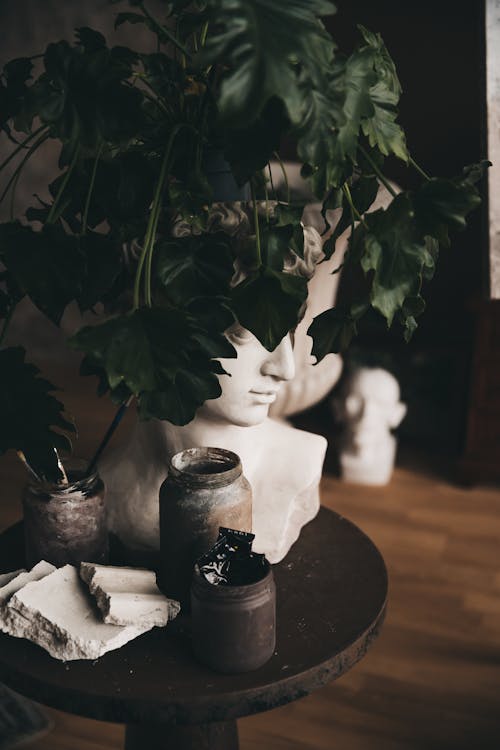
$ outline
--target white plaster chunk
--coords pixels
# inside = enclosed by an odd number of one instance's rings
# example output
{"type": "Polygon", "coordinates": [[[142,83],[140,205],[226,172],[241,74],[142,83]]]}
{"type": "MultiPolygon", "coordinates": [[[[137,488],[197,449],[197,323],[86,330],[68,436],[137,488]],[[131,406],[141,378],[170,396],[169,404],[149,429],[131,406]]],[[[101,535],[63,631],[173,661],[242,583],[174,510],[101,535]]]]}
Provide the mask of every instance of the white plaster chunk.
{"type": "Polygon", "coordinates": [[[6,573],[0,574],[0,588],[1,588],[8,583],[14,578],[21,574],[27,571],[24,569],[18,569],[18,570],[6,573]]]}
{"type": "Polygon", "coordinates": [[[120,647],[137,636],[150,629],[150,624],[137,624],[133,626],[121,627],[103,623],[93,601],[78,575],[77,568],[67,564],[38,581],[28,583],[12,596],[7,606],[8,613],[7,624],[11,635],[28,638],[46,650],[50,655],[59,660],[96,659],[109,651],[120,647]]]}
{"type": "Polygon", "coordinates": [[[95,598],[105,623],[116,625],[136,625],[140,624],[163,627],[171,620],[175,618],[180,610],[179,602],[165,597],[157,587],[155,573],[149,570],[138,568],[107,566],[83,562],[80,565],[80,576],[87,584],[91,593],[95,598]]]}
{"type": "Polygon", "coordinates": [[[20,570],[0,576],[0,628],[2,624],[3,614],[8,603],[12,596],[27,584],[42,579],[57,569],[51,564],[45,561],[41,561],[34,566],[28,573],[26,570],[20,570]]]}

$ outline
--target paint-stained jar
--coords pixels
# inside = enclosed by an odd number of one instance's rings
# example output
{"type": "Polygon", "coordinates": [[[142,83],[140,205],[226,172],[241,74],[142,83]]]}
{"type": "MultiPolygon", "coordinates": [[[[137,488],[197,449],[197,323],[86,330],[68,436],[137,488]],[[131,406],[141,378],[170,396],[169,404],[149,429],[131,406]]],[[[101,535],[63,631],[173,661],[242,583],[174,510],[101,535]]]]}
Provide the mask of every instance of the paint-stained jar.
{"type": "Polygon", "coordinates": [[[215,671],[228,674],[252,671],[266,663],[274,653],[276,642],[276,592],[272,569],[268,561],[265,576],[258,581],[243,585],[215,585],[207,581],[196,564],[194,571],[191,590],[191,609],[193,650],[197,658],[215,671]]]}
{"type": "Polygon", "coordinates": [[[252,495],[251,486],[243,474],[240,458],[229,450],[207,447],[185,449],[171,458],[167,477],[160,488],[160,565],[157,576],[158,584],[164,594],[180,601],[186,611],[189,607],[189,595],[194,563],[198,557],[207,552],[217,541],[220,526],[246,531],[252,531],[252,495]]]}
{"type": "Polygon", "coordinates": [[[77,565],[82,561],[86,561],[104,564],[108,562],[109,552],[104,483],[96,472],[86,475],[82,463],[67,468],[69,484],[65,486],[51,483],[32,482],[27,485],[23,494],[24,526],[26,564],[29,568],[44,559],[57,567],[67,564],[77,565]]]}

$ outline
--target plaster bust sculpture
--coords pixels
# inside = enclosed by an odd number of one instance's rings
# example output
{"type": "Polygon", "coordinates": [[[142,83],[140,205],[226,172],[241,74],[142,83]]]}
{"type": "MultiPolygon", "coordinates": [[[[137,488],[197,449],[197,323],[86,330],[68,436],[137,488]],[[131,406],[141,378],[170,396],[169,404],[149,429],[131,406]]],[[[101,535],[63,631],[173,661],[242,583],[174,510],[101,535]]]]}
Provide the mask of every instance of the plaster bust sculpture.
{"type": "Polygon", "coordinates": [[[333,400],[333,407],[337,418],[345,427],[341,438],[339,455],[342,478],[348,481],[373,485],[384,485],[389,482],[393,468],[396,449],[396,440],[390,431],[399,425],[406,413],[406,405],[400,402],[400,389],[396,378],[385,369],[364,367],[355,371],[347,380],[340,397],[333,400]]]}
{"type": "MultiPolygon", "coordinates": [[[[230,449],[241,457],[244,473],[252,486],[254,551],[263,552],[273,564],[282,559],[298,536],[303,525],[313,519],[319,509],[319,484],[327,443],[323,437],[295,429],[288,423],[268,416],[271,405],[276,402],[281,386],[293,380],[296,371],[292,335],[288,334],[272,353],[266,350],[250,332],[236,323],[225,333],[237,350],[237,358],[220,360],[227,375],[218,375],[223,394],[217,399],[207,401],[191,423],[181,427],[157,420],[137,423],[125,445],[117,449],[100,464],[99,469],[106,485],[110,529],[129,549],[153,552],[159,548],[159,488],[166,476],[168,464],[172,455],[183,449],[204,446],[230,449]]],[[[291,253],[284,270],[310,277],[321,254],[321,239],[316,230],[306,227],[304,261],[291,253]]],[[[213,212],[212,230],[222,229],[237,237],[248,230],[248,216],[241,207],[220,205],[213,212]]],[[[180,223],[173,232],[179,236],[192,230],[180,223]]],[[[240,280],[246,272],[242,266],[236,268],[234,283],[240,280]]]]}

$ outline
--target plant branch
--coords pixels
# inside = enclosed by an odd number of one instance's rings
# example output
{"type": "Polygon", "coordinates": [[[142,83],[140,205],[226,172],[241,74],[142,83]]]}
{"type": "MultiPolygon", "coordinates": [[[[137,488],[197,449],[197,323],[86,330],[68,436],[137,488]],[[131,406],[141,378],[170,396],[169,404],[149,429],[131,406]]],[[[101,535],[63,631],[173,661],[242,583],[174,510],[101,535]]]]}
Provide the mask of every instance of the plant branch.
{"type": "Polygon", "coordinates": [[[15,191],[18,179],[25,164],[41,144],[49,137],[47,133],[43,133],[40,137],[29,149],[11,176],[0,198],[0,203],[4,200],[11,186],[13,186],[13,191],[15,191]]]}
{"type": "Polygon", "coordinates": [[[410,156],[409,158],[409,162],[414,168],[422,177],[428,181],[432,178],[416,163],[414,159],[410,156]]]}
{"type": "Polygon", "coordinates": [[[274,196],[274,199],[277,200],[277,195],[276,190],[274,184],[270,163],[267,164],[268,168],[269,176],[272,192],[274,196]]]}
{"type": "MultiPolygon", "coordinates": [[[[145,287],[145,299],[146,303],[150,308],[152,305],[152,293],[151,289],[152,275],[152,267],[153,251],[161,209],[161,192],[160,197],[155,205],[154,210],[150,237],[149,240],[149,244],[146,256],[145,287]]],[[[162,188],[165,181],[163,179],[162,188]]]]}
{"type": "Polygon", "coordinates": [[[269,218],[270,220],[269,211],[269,196],[268,192],[267,181],[264,176],[264,184],[265,200],[266,222],[268,225],[269,223],[269,218]]]}
{"type": "Polygon", "coordinates": [[[4,321],[0,335],[0,346],[2,346],[5,337],[9,324],[14,312],[15,306],[11,306],[4,320],[4,321]]]}
{"type": "Polygon", "coordinates": [[[203,25],[200,37],[200,46],[203,48],[205,45],[208,31],[209,23],[208,21],[205,21],[203,25]]]}
{"type": "Polygon", "coordinates": [[[355,206],[353,201],[351,191],[346,181],[342,186],[342,190],[347,200],[351,210],[351,214],[353,221],[351,225],[353,228],[354,220],[360,221],[365,228],[368,229],[368,227],[363,217],[360,213],[355,206]]]}
{"type": "Polygon", "coordinates": [[[124,415],[127,409],[134,397],[133,393],[127,400],[121,404],[116,413],[97,450],[89,464],[87,471],[87,476],[91,474],[103,452],[124,415]]]}
{"type": "Polygon", "coordinates": [[[41,131],[47,129],[48,131],[48,126],[42,124],[37,130],[32,133],[21,143],[15,148],[12,152],[0,165],[0,171],[2,171],[7,164],[23,149],[25,148],[30,141],[38,135],[41,131]]]}
{"type": "Polygon", "coordinates": [[[146,303],[151,305],[151,282],[152,250],[154,243],[159,217],[159,207],[161,196],[171,152],[175,138],[183,125],[181,122],[172,131],[169,137],[162,162],[149,217],[142,252],[139,260],[134,283],[133,308],[134,310],[138,309],[140,300],[140,285],[144,264],[147,258],[145,289],[146,295],[146,303]]]}
{"type": "Polygon", "coordinates": [[[364,157],[368,162],[374,171],[374,172],[380,181],[394,198],[398,196],[396,192],[387,179],[382,173],[367,151],[362,147],[364,146],[359,145],[360,151],[364,157]]]}
{"type": "Polygon", "coordinates": [[[80,148],[79,144],[75,150],[75,151],[71,162],[64,176],[64,178],[60,186],[53,203],[46,221],[47,224],[52,224],[57,220],[58,216],[56,213],[56,209],[59,203],[65,188],[76,165],[78,158],[80,148]]]}
{"type": "Polygon", "coordinates": [[[143,12],[145,16],[159,33],[165,35],[174,46],[178,48],[185,56],[191,58],[189,51],[185,48],[167,28],[159,23],[149,12],[142,1],[139,6],[143,12]]]}
{"type": "Polygon", "coordinates": [[[282,161],[281,158],[277,152],[273,152],[273,154],[277,160],[280,166],[283,175],[286,188],[287,196],[287,203],[290,204],[290,191],[288,179],[287,175],[286,170],[282,161]]]}
{"type": "Polygon", "coordinates": [[[84,210],[82,218],[81,235],[85,235],[87,230],[88,218],[89,211],[90,207],[91,198],[93,193],[97,170],[98,163],[103,149],[103,143],[101,142],[97,153],[95,159],[91,176],[89,187],[87,194],[86,199],[84,210]]]}
{"type": "Polygon", "coordinates": [[[257,202],[256,199],[255,187],[253,177],[250,182],[252,202],[253,202],[253,209],[256,238],[257,260],[258,260],[259,268],[262,267],[262,259],[261,248],[260,231],[257,202]]]}

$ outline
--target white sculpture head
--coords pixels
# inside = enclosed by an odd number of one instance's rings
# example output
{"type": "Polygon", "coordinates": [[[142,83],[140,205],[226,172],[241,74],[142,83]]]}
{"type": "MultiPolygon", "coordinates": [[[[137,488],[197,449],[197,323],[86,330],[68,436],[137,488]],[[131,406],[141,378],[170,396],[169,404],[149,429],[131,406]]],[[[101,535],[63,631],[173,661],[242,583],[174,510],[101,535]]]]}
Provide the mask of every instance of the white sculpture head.
{"type": "Polygon", "coordinates": [[[222,359],[221,364],[228,375],[218,375],[222,391],[220,398],[208,400],[198,412],[197,417],[213,420],[222,423],[229,423],[241,426],[252,426],[260,423],[266,419],[271,405],[276,400],[278,392],[283,382],[291,380],[295,373],[295,364],[292,338],[289,333],[272,352],[268,351],[251,332],[236,323],[226,332],[226,336],[236,349],[237,355],[236,359],[222,359]]]}
{"type": "MultiPolygon", "coordinates": [[[[221,424],[232,424],[243,427],[257,425],[265,420],[282,384],[293,379],[295,374],[295,361],[293,351],[293,332],[284,337],[274,351],[269,352],[250,331],[236,323],[226,331],[226,335],[238,353],[236,359],[221,359],[221,365],[228,375],[218,375],[222,393],[219,398],[208,400],[198,411],[194,421],[201,419],[221,424]]],[[[223,231],[233,237],[236,249],[235,272],[232,281],[233,286],[244,280],[250,271],[244,264],[245,252],[239,253],[239,248],[244,249],[246,239],[252,230],[249,208],[242,203],[213,204],[208,223],[209,231],[223,231]]],[[[304,227],[304,256],[303,260],[290,249],[284,261],[284,271],[310,279],[322,254],[322,241],[318,232],[312,227],[304,227]]],[[[189,235],[195,231],[187,222],[179,221],[174,225],[173,234],[180,237],[189,235]]],[[[266,205],[261,203],[258,210],[265,216],[266,205]]],[[[268,207],[272,211],[275,206],[271,203],[268,207]]]]}
{"type": "Polygon", "coordinates": [[[350,376],[344,389],[344,397],[335,401],[336,414],[339,420],[344,423],[352,434],[369,436],[374,439],[397,427],[406,414],[406,405],[400,402],[400,389],[396,378],[389,372],[381,368],[363,368],[357,370],[350,376]]]}

